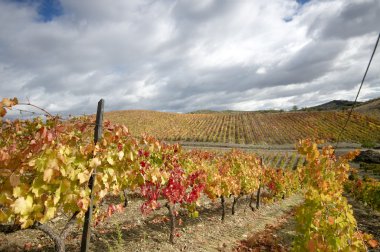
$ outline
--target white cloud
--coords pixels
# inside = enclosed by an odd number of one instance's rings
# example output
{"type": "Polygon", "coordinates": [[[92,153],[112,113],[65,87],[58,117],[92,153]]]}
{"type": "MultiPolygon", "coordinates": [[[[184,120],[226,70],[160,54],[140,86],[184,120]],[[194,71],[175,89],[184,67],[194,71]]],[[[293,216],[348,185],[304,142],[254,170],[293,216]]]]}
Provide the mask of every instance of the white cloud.
{"type": "Polygon", "coordinates": [[[266,74],[266,72],[267,72],[265,67],[261,67],[257,69],[256,72],[258,74],[266,74]]]}
{"type": "MultiPolygon", "coordinates": [[[[197,2],[177,1],[117,1],[107,2],[98,0],[86,1],[67,0],[61,2],[63,14],[48,22],[39,21],[37,4],[28,4],[0,1],[0,93],[2,97],[21,97],[55,112],[80,114],[94,112],[98,98],[106,98],[106,110],[125,109],[149,109],[184,112],[199,109],[239,109],[246,110],[270,108],[288,108],[294,105],[303,107],[334,99],[353,99],[374,45],[379,19],[380,2],[376,0],[350,1],[312,1],[302,6],[291,0],[259,1],[201,1],[197,2]]],[[[360,99],[379,97],[380,72],[374,70],[380,68],[380,60],[377,52],[360,99]]]]}

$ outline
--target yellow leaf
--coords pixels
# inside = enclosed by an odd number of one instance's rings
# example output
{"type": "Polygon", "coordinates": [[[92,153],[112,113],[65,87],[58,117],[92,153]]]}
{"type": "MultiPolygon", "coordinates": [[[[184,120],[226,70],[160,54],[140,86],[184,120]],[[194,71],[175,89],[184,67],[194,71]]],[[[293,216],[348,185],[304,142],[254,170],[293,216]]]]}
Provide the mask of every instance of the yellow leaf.
{"type": "Polygon", "coordinates": [[[22,224],[21,227],[23,229],[29,228],[28,227],[32,225],[33,225],[34,221],[30,219],[27,220],[23,222],[21,219],[22,224]]]}
{"type": "Polygon", "coordinates": [[[13,188],[13,196],[16,197],[16,198],[21,196],[22,192],[20,187],[17,187],[13,188]]]}
{"type": "Polygon", "coordinates": [[[151,179],[151,180],[154,184],[157,180],[157,177],[156,176],[152,174],[151,179]]]}
{"type": "Polygon", "coordinates": [[[100,162],[99,158],[96,157],[92,159],[91,160],[89,164],[89,165],[91,168],[95,168],[101,165],[101,160],[100,162]]]}
{"type": "Polygon", "coordinates": [[[89,180],[90,175],[89,175],[88,171],[84,171],[84,172],[78,174],[77,177],[79,179],[80,183],[81,184],[89,180]]]}
{"type": "Polygon", "coordinates": [[[114,169],[110,168],[108,168],[107,171],[110,176],[116,178],[115,176],[115,172],[114,169]]]}
{"type": "Polygon", "coordinates": [[[26,215],[30,213],[32,211],[33,207],[33,199],[32,197],[28,195],[26,199],[23,197],[18,198],[12,205],[13,208],[15,213],[17,214],[26,215]]]}
{"type": "Polygon", "coordinates": [[[197,211],[192,212],[190,213],[190,217],[194,218],[198,218],[199,216],[199,212],[197,211]]]}
{"type": "Polygon", "coordinates": [[[123,151],[119,151],[121,152],[118,152],[118,157],[120,161],[121,161],[124,156],[124,152],[123,151]]]}
{"type": "Polygon", "coordinates": [[[8,216],[4,211],[0,211],[0,222],[6,222],[8,218],[8,216]]]}
{"type": "Polygon", "coordinates": [[[57,188],[59,189],[56,189],[54,198],[53,199],[54,205],[55,205],[59,202],[61,193],[61,187],[61,186],[57,188]]]}
{"type": "Polygon", "coordinates": [[[52,168],[47,168],[49,169],[45,169],[43,177],[43,180],[47,182],[50,182],[52,178],[54,171],[52,168]]]}
{"type": "Polygon", "coordinates": [[[101,190],[99,193],[99,197],[102,198],[106,196],[107,194],[107,190],[101,190]]]}
{"type": "Polygon", "coordinates": [[[54,218],[56,210],[56,207],[48,207],[47,209],[46,207],[45,215],[43,219],[45,221],[47,221],[53,218],[54,218]]]}
{"type": "Polygon", "coordinates": [[[115,163],[112,157],[108,156],[110,157],[107,157],[107,161],[111,166],[115,164],[115,163]]]}
{"type": "Polygon", "coordinates": [[[47,166],[48,169],[54,169],[59,170],[58,161],[56,158],[52,158],[54,159],[49,159],[46,166],[47,166]]]}

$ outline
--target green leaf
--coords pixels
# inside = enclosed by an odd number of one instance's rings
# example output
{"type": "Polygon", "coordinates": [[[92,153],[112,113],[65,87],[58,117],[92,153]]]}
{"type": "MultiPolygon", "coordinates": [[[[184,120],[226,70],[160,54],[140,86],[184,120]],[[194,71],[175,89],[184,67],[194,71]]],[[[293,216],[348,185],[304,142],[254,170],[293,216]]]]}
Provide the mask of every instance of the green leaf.
{"type": "Polygon", "coordinates": [[[139,173],[136,178],[138,186],[139,185],[140,186],[144,184],[145,183],[145,179],[143,175],[139,173]]]}

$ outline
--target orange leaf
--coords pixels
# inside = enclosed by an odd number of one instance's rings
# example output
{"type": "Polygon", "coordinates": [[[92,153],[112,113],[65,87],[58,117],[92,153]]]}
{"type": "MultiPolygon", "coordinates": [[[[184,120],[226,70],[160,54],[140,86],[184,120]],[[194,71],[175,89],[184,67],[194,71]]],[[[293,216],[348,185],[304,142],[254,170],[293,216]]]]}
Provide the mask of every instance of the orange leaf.
{"type": "MultiPolygon", "coordinates": [[[[0,117],[1,117],[5,116],[6,112],[6,110],[2,107],[0,105],[0,117]]],[[[1,104],[1,103],[0,102],[0,104],[1,104]]]]}
{"type": "Polygon", "coordinates": [[[308,245],[308,250],[311,252],[316,251],[316,244],[314,240],[309,240],[308,245]]]}
{"type": "Polygon", "coordinates": [[[375,248],[379,245],[377,241],[373,239],[372,239],[368,241],[368,244],[372,247],[370,248],[375,248]]]}
{"type": "Polygon", "coordinates": [[[4,107],[11,107],[12,103],[8,98],[3,98],[2,103],[4,107]]]}

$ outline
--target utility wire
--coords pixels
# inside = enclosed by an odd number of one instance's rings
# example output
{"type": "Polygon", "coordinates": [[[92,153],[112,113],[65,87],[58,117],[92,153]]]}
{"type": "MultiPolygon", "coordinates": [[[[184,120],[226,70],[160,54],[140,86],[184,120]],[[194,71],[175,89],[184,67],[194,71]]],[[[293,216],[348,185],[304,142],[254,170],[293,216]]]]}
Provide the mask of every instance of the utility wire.
{"type": "Polygon", "coordinates": [[[348,123],[354,108],[357,102],[358,97],[359,95],[365,79],[370,66],[374,55],[378,45],[380,38],[380,32],[379,34],[373,51],[369,62],[362,80],[358,91],[354,102],[351,108],[346,121],[342,129],[339,134],[336,143],[335,148],[336,150],[340,141],[341,136],[346,127],[348,123]]]}

